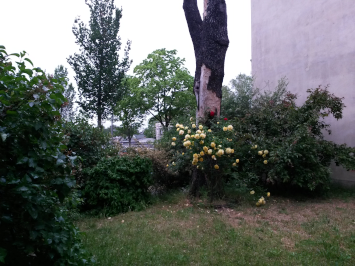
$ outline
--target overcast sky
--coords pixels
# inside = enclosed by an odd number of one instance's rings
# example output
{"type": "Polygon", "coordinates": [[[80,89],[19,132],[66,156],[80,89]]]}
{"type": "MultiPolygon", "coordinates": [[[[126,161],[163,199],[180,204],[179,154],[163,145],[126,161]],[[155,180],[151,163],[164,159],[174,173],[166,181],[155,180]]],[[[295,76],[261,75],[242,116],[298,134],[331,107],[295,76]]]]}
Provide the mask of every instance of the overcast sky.
{"type": "MultiPolygon", "coordinates": [[[[73,77],[74,73],[67,63],[66,58],[78,51],[72,29],[75,18],[79,16],[87,24],[90,15],[89,8],[85,4],[85,0],[0,0],[0,8],[1,12],[0,19],[1,30],[0,37],[0,45],[4,45],[9,53],[18,52],[25,50],[35,66],[45,70],[49,73],[53,73],[56,66],[61,64],[68,68],[71,82],[76,85],[73,77]]],[[[128,39],[132,41],[130,56],[133,62],[130,72],[147,57],[147,55],[157,49],[165,48],[169,50],[176,49],[179,57],[186,59],[185,65],[193,76],[195,68],[194,52],[182,6],[184,0],[115,0],[115,6],[123,8],[123,15],[119,34],[123,42],[122,50],[128,39]]],[[[251,19],[250,0],[226,0],[228,16],[228,30],[230,42],[226,57],[224,84],[228,84],[230,80],[240,73],[251,74],[251,19]]],[[[203,0],[198,0],[200,11],[203,7],[203,0]]]]}

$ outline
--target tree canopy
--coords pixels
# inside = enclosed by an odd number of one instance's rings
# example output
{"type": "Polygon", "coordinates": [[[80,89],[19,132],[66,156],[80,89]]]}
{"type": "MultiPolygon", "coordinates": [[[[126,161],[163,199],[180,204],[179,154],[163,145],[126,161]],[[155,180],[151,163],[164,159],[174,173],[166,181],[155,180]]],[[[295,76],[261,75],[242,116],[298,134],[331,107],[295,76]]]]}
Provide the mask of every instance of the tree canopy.
{"type": "Polygon", "coordinates": [[[123,85],[125,89],[125,96],[122,100],[118,102],[116,107],[115,112],[121,122],[120,126],[116,128],[116,131],[120,136],[127,137],[129,141],[129,146],[130,146],[132,138],[134,134],[138,133],[138,128],[141,126],[144,116],[143,110],[140,107],[140,100],[133,100],[135,96],[134,94],[134,90],[139,84],[139,80],[133,77],[129,77],[124,80],[123,85]]]}
{"type": "Polygon", "coordinates": [[[90,9],[91,14],[89,24],[87,27],[80,19],[76,19],[73,28],[73,33],[76,39],[76,43],[80,46],[80,54],[76,53],[68,58],[68,62],[73,68],[76,74],[75,79],[77,83],[80,96],[80,107],[91,116],[96,115],[97,117],[98,126],[101,127],[102,121],[112,114],[115,104],[121,99],[123,94],[121,86],[121,82],[129,68],[131,63],[129,59],[130,41],[127,42],[123,59],[120,62],[118,53],[121,47],[121,41],[118,35],[122,13],[122,9],[117,9],[114,5],[114,0],[86,0],[86,3],[90,9]]]}
{"type": "Polygon", "coordinates": [[[176,117],[183,114],[189,114],[192,108],[195,110],[196,106],[192,88],[194,79],[184,65],[185,60],[175,56],[178,51],[174,50],[159,49],[150,54],[142,63],[135,68],[134,72],[139,82],[139,86],[134,90],[135,100],[140,102],[140,105],[144,112],[148,113],[161,123],[164,128],[167,129],[172,120],[176,117]]]}

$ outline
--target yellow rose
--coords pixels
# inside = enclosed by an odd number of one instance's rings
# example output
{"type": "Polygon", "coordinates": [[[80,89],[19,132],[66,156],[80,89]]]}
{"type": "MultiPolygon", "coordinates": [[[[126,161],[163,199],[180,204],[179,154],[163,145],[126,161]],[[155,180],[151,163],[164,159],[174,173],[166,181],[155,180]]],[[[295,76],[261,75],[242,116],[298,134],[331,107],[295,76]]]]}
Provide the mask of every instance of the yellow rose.
{"type": "Polygon", "coordinates": [[[255,145],[254,148],[256,149],[258,146],[259,145],[255,145]]]}
{"type": "Polygon", "coordinates": [[[176,127],[179,127],[181,125],[179,124],[177,122],[176,127]]]}
{"type": "Polygon", "coordinates": [[[216,123],[219,124],[219,122],[216,123]]]}
{"type": "Polygon", "coordinates": [[[262,157],[265,158],[266,156],[266,154],[263,154],[262,157]]]}
{"type": "Polygon", "coordinates": [[[204,151],[201,151],[200,154],[202,156],[206,155],[205,154],[204,151]]]}
{"type": "Polygon", "coordinates": [[[196,125],[194,124],[192,124],[192,128],[196,128],[196,125]]]}
{"type": "Polygon", "coordinates": [[[220,149],[219,149],[217,153],[218,156],[220,156],[224,155],[224,150],[220,149]]]}
{"type": "Polygon", "coordinates": [[[223,131],[227,131],[229,129],[227,127],[223,127],[223,131]]]}
{"type": "Polygon", "coordinates": [[[268,150],[264,150],[264,154],[268,154],[270,152],[268,150]]]}
{"type": "Polygon", "coordinates": [[[203,147],[204,152],[206,152],[207,154],[208,148],[207,146],[206,146],[203,147]]]}
{"type": "Polygon", "coordinates": [[[202,133],[201,135],[200,133],[200,137],[203,139],[207,138],[206,137],[206,135],[202,133]]]}
{"type": "Polygon", "coordinates": [[[255,194],[255,191],[253,190],[251,191],[250,192],[251,195],[255,194]]]}
{"type": "Polygon", "coordinates": [[[234,149],[231,149],[231,153],[234,153],[234,149]]]}
{"type": "Polygon", "coordinates": [[[236,159],[236,163],[239,163],[239,159],[236,159]]]}
{"type": "Polygon", "coordinates": [[[213,151],[211,150],[213,149],[209,149],[208,152],[209,155],[211,155],[213,151]]]}
{"type": "Polygon", "coordinates": [[[219,166],[218,165],[214,165],[214,167],[217,171],[219,168],[219,166]]]}
{"type": "Polygon", "coordinates": [[[176,165],[174,161],[172,164],[174,167],[176,165]]]}
{"type": "Polygon", "coordinates": [[[197,133],[194,137],[195,139],[199,139],[200,137],[199,133],[198,135],[197,133]]]}
{"type": "Polygon", "coordinates": [[[179,129],[181,128],[177,128],[177,131],[181,130],[179,129]]]}
{"type": "Polygon", "coordinates": [[[269,162],[266,160],[264,160],[263,163],[266,164],[269,162]]]}
{"type": "Polygon", "coordinates": [[[182,131],[181,129],[179,132],[179,135],[183,135],[184,133],[183,129],[182,131]]]}
{"type": "Polygon", "coordinates": [[[212,159],[217,160],[216,156],[214,155],[211,156],[212,159]]]}
{"type": "Polygon", "coordinates": [[[174,142],[172,142],[171,145],[174,146],[177,144],[174,142]]]}
{"type": "Polygon", "coordinates": [[[183,129],[187,130],[189,128],[187,126],[183,129]]]}
{"type": "Polygon", "coordinates": [[[184,155],[184,153],[181,154],[184,155]]]}
{"type": "Polygon", "coordinates": [[[192,133],[191,132],[191,130],[188,130],[188,134],[192,133]]]}
{"type": "Polygon", "coordinates": [[[267,197],[270,197],[270,192],[267,192],[267,197]]]}
{"type": "Polygon", "coordinates": [[[201,125],[199,125],[199,129],[202,130],[203,128],[203,126],[201,125]]]}
{"type": "Polygon", "coordinates": [[[194,155],[193,153],[193,158],[198,158],[198,154],[196,152],[194,155]]]}
{"type": "Polygon", "coordinates": [[[230,131],[234,130],[233,129],[233,126],[232,125],[228,125],[227,129],[230,131]]]}
{"type": "Polygon", "coordinates": [[[176,137],[173,137],[172,140],[175,141],[176,141],[176,137]]]}
{"type": "Polygon", "coordinates": [[[166,167],[169,167],[169,164],[167,164],[166,167]]]}
{"type": "Polygon", "coordinates": [[[236,163],[231,164],[234,166],[236,166],[236,163]]]}
{"type": "Polygon", "coordinates": [[[203,158],[200,158],[199,161],[202,162],[203,162],[203,158]]]}
{"type": "Polygon", "coordinates": [[[204,145],[204,141],[202,139],[199,143],[202,145],[203,143],[204,145]]]}
{"type": "Polygon", "coordinates": [[[258,151],[258,155],[262,155],[263,153],[263,151],[258,151]]]}
{"type": "Polygon", "coordinates": [[[188,147],[192,144],[191,143],[190,141],[187,141],[183,143],[183,146],[188,147]]]}
{"type": "Polygon", "coordinates": [[[190,118],[191,123],[194,119],[193,117],[190,117],[190,118]]]}
{"type": "Polygon", "coordinates": [[[261,206],[261,203],[257,202],[256,205],[257,207],[261,206]]]}
{"type": "Polygon", "coordinates": [[[185,139],[187,140],[191,137],[188,133],[186,136],[185,134],[185,139]]]}
{"type": "Polygon", "coordinates": [[[216,145],[213,141],[210,146],[213,148],[217,147],[216,146],[216,145]]]}
{"type": "Polygon", "coordinates": [[[225,152],[227,153],[225,154],[230,154],[231,153],[231,149],[230,148],[226,148],[225,152]]]}
{"type": "Polygon", "coordinates": [[[212,130],[210,129],[208,129],[208,132],[212,132],[212,130]]]}

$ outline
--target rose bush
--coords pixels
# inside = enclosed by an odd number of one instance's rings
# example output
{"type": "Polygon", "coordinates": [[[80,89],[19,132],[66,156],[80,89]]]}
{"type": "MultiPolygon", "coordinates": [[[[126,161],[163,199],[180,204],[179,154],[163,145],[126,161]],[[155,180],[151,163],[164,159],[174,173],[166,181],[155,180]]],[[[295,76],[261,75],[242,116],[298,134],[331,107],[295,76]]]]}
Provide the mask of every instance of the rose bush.
{"type": "Polygon", "coordinates": [[[238,103],[247,102],[242,106],[248,106],[245,110],[231,119],[224,117],[216,118],[211,113],[207,114],[208,119],[204,124],[197,125],[193,123],[189,126],[176,123],[176,134],[172,135],[175,145],[169,147],[174,155],[169,167],[175,171],[181,171],[189,167],[191,173],[195,168],[201,173],[211,194],[222,193],[226,183],[229,189],[242,186],[246,189],[251,189],[258,184],[265,184],[278,187],[296,187],[311,191],[318,189],[328,189],[330,181],[330,164],[332,160],[349,170],[355,169],[355,149],[344,144],[340,145],[324,139],[323,132],[331,134],[330,125],[323,119],[331,114],[337,119],[341,119],[344,106],[342,99],[332,94],[325,88],[319,88],[308,90],[309,95],[305,103],[300,106],[296,105],[296,96],[287,90],[287,84],[286,80],[281,80],[274,91],[261,93],[257,90],[251,91],[251,86],[245,86],[249,93],[241,93],[242,85],[235,97],[238,103]]]}

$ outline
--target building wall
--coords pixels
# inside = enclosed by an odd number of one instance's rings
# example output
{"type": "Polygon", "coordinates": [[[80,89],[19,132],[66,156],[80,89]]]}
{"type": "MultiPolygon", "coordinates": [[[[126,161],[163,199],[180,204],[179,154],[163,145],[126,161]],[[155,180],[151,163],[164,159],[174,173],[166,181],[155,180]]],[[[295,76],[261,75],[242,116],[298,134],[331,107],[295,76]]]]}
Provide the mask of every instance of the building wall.
{"type": "MultiPolygon", "coordinates": [[[[287,78],[289,82],[289,90],[298,94],[298,104],[304,102],[307,97],[306,89],[329,85],[329,90],[339,97],[344,97],[345,108],[343,114],[343,119],[338,121],[332,118],[328,120],[332,125],[332,134],[326,138],[339,144],[346,143],[351,146],[355,146],[355,0],[251,0],[252,36],[252,73],[255,78],[256,86],[262,89],[271,89],[275,88],[279,79],[283,77],[287,78]]],[[[355,182],[355,172],[346,172],[332,167],[334,178],[344,183],[355,182]]]]}

